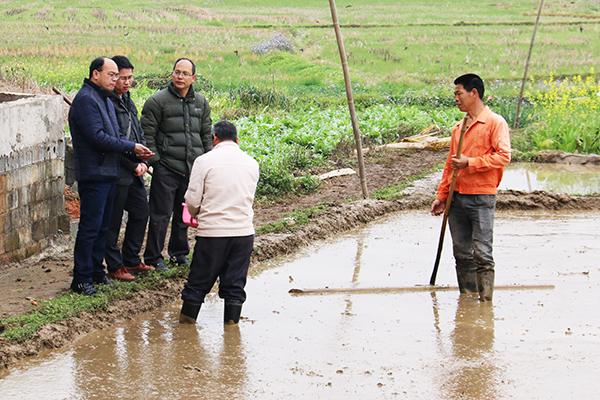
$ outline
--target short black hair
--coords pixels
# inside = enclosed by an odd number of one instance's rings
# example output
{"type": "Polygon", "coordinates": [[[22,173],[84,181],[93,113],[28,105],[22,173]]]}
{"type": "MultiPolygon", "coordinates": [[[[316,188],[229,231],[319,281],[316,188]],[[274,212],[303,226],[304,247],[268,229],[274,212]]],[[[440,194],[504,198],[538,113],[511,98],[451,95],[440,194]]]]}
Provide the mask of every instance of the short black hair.
{"type": "Polygon", "coordinates": [[[485,89],[483,80],[477,75],[472,73],[468,73],[460,76],[454,80],[454,85],[462,85],[466,91],[471,92],[474,87],[477,91],[480,99],[483,99],[485,89]]]}
{"type": "Polygon", "coordinates": [[[102,71],[105,61],[106,57],[102,56],[102,57],[95,58],[91,63],[89,69],[89,77],[91,80],[94,71],[102,71]]]}
{"type": "Polygon", "coordinates": [[[196,73],[196,67],[194,62],[190,59],[186,57],[181,57],[176,60],[173,66],[173,71],[175,70],[177,63],[183,60],[185,60],[189,61],[192,65],[192,74],[195,75],[196,73]]]}
{"type": "Polygon", "coordinates": [[[112,59],[116,64],[118,68],[118,70],[125,69],[134,69],[134,66],[126,56],[118,55],[112,57],[112,59]]]}
{"type": "Polygon", "coordinates": [[[221,120],[213,126],[212,130],[214,135],[221,141],[226,140],[237,141],[237,131],[236,126],[232,123],[226,120],[221,120]]]}

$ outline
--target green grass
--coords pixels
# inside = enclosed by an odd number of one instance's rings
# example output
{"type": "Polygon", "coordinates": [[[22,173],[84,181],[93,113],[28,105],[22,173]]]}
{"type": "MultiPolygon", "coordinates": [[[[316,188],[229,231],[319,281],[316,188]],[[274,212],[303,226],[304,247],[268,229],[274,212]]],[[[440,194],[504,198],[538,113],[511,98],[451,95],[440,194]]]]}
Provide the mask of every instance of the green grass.
{"type": "Polygon", "coordinates": [[[281,219],[273,222],[262,225],[255,230],[258,235],[272,233],[293,232],[301,228],[313,219],[326,212],[331,207],[327,204],[322,203],[311,207],[294,210],[281,219]]]}
{"type": "Polygon", "coordinates": [[[136,291],[151,289],[159,286],[164,279],[173,279],[187,276],[188,268],[173,267],[164,272],[155,272],[139,277],[133,282],[115,282],[109,286],[97,285],[98,294],[94,296],[86,296],[69,292],[48,300],[40,301],[36,309],[25,314],[13,316],[0,320],[0,326],[2,330],[0,337],[6,340],[20,342],[30,338],[44,326],[76,316],[83,312],[105,309],[107,305],[116,300],[126,298],[136,291]]]}
{"type": "MultiPolygon", "coordinates": [[[[44,84],[58,85],[65,89],[75,90],[85,74],[90,60],[100,54],[128,54],[137,68],[137,72],[146,75],[165,75],[176,57],[186,55],[196,60],[201,74],[221,89],[249,82],[256,86],[276,88],[292,94],[299,90],[319,91],[320,87],[334,85],[342,93],[342,78],[328,4],[319,0],[278,2],[274,1],[207,1],[176,5],[168,1],[135,1],[126,4],[114,0],[77,3],[64,1],[32,2],[10,0],[0,3],[0,71],[7,76],[16,73],[44,84]],[[280,31],[292,41],[296,49],[294,54],[255,55],[250,51],[254,45],[273,36],[280,31]]],[[[501,91],[514,95],[517,89],[513,82],[521,76],[538,0],[494,2],[463,1],[460,8],[450,1],[366,1],[339,1],[338,6],[353,79],[358,84],[378,89],[386,87],[398,92],[407,87],[422,89],[434,83],[449,84],[452,78],[468,70],[481,73],[488,81],[502,80],[501,91]]],[[[577,74],[599,64],[600,54],[600,13],[597,0],[568,3],[547,2],[530,73],[536,76],[548,76],[551,71],[560,74],[577,74]]]]}

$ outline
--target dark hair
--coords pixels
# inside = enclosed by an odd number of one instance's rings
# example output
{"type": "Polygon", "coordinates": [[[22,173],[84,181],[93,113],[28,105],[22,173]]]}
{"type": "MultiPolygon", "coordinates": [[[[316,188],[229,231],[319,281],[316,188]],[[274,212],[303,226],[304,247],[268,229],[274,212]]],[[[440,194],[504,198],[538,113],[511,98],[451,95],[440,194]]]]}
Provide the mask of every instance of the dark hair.
{"type": "Polygon", "coordinates": [[[469,73],[470,74],[465,74],[455,79],[454,82],[455,85],[462,85],[466,91],[470,92],[474,89],[476,89],[478,93],[480,99],[483,99],[485,89],[484,88],[484,82],[479,76],[475,74],[469,73]]]}
{"type": "Polygon", "coordinates": [[[117,55],[112,57],[112,59],[116,64],[119,70],[124,69],[134,69],[134,67],[128,58],[125,56],[119,55],[117,55]]]}
{"type": "Polygon", "coordinates": [[[105,61],[106,57],[98,57],[91,62],[89,69],[89,77],[91,80],[94,71],[102,71],[105,61]]]}
{"type": "Polygon", "coordinates": [[[195,75],[196,71],[196,67],[194,63],[191,59],[185,57],[181,57],[176,60],[173,66],[173,71],[175,70],[177,63],[183,60],[185,60],[189,61],[192,65],[192,74],[195,75]]]}
{"type": "Polygon", "coordinates": [[[234,124],[226,120],[221,120],[213,126],[213,134],[221,141],[226,140],[237,141],[237,130],[234,124]]]}

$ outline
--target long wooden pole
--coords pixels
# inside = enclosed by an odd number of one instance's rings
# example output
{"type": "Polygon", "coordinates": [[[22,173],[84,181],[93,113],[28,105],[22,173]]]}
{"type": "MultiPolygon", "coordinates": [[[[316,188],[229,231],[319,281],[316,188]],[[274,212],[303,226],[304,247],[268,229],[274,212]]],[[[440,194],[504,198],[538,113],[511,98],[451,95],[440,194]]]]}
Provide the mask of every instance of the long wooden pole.
{"type": "MultiPolygon", "coordinates": [[[[287,292],[292,295],[323,295],[346,294],[375,294],[398,293],[432,292],[441,291],[456,291],[460,288],[456,286],[410,286],[406,287],[357,287],[335,288],[323,288],[303,289],[293,288],[287,292]]],[[[531,285],[496,285],[493,290],[509,291],[514,290],[552,290],[556,286],[545,284],[533,284],[531,285]]]]}
{"type": "Polygon", "coordinates": [[[544,0],[540,0],[540,2],[532,36],[525,65],[524,73],[521,84],[520,92],[517,105],[515,119],[513,127],[518,129],[520,124],[520,119],[521,107],[523,100],[525,84],[527,79],[529,66],[536,35],[542,10],[544,4],[544,0]]]}
{"type": "MultiPolygon", "coordinates": [[[[436,278],[441,256],[445,234],[448,216],[453,197],[458,171],[454,168],[452,175],[449,191],[445,206],[440,234],[434,267],[430,279],[430,285],[435,285],[436,278]]],[[[462,151],[463,140],[467,127],[467,116],[465,116],[462,122],[462,124],[456,156],[458,158],[460,158],[462,151]]]]}
{"type": "Polygon", "coordinates": [[[335,0],[329,0],[330,8],[339,51],[344,76],[347,98],[354,136],[358,160],[359,174],[363,198],[368,198],[368,191],[366,183],[364,160],[363,156],[361,135],[356,114],[348,66],[347,58],[342,35],[338,21],[336,3],[335,5],[335,0]]]}

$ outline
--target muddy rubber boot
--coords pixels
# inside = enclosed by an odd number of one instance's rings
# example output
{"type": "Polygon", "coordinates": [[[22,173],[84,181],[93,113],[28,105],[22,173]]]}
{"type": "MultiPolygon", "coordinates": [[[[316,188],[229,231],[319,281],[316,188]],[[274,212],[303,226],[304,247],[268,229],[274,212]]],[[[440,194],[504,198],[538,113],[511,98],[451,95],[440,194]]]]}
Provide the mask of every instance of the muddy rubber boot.
{"type": "Polygon", "coordinates": [[[457,271],[457,278],[460,294],[478,294],[478,287],[477,272],[462,272],[457,271]]]}
{"type": "Polygon", "coordinates": [[[493,295],[494,281],[494,277],[495,273],[492,269],[491,271],[485,271],[477,273],[477,282],[479,290],[479,297],[482,302],[488,301],[492,301],[493,295]]]}
{"type": "Polygon", "coordinates": [[[240,317],[241,313],[242,305],[241,303],[227,303],[226,301],[224,309],[224,325],[233,325],[238,324],[240,317]]]}
{"type": "Polygon", "coordinates": [[[201,307],[201,305],[197,305],[189,303],[184,301],[181,310],[179,318],[179,322],[183,324],[195,324],[198,315],[201,307]]]}

